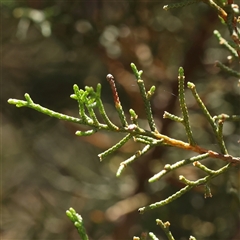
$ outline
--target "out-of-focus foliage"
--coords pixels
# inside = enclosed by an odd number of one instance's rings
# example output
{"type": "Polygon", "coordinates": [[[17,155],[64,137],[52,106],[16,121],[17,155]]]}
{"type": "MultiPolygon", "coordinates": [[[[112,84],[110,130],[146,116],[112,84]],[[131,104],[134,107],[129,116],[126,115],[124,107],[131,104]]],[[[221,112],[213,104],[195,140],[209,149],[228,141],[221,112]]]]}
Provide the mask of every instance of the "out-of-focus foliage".
{"type": "MultiPolygon", "coordinates": [[[[239,239],[239,200],[237,195],[239,188],[239,169],[234,170],[212,182],[213,198],[204,200],[203,189],[197,188],[169,206],[140,216],[136,210],[143,205],[165,198],[181,187],[176,178],[180,173],[166,177],[164,181],[148,185],[147,180],[152,174],[157,172],[167,163],[173,163],[176,158],[186,158],[186,153],[181,151],[166,151],[160,148],[155,149],[128,170],[126,174],[119,179],[115,179],[115,173],[121,161],[138,148],[134,143],[129,144],[120,151],[100,164],[97,155],[117,141],[118,136],[99,133],[91,137],[79,138],[72,134],[77,130],[77,126],[50,119],[28,109],[16,109],[6,104],[9,97],[21,98],[25,92],[30,93],[34,101],[52,109],[73,115],[77,113],[77,106],[69,97],[73,84],[95,86],[99,81],[103,86],[103,95],[109,115],[114,119],[111,91],[105,79],[107,72],[113,74],[117,82],[124,109],[133,108],[142,120],[142,126],[146,124],[142,103],[129,66],[130,62],[135,62],[144,72],[144,79],[147,86],[156,85],[157,89],[152,104],[159,131],[174,137],[185,139],[184,130],[167,120],[162,120],[163,110],[177,113],[177,70],[180,65],[184,67],[187,80],[195,83],[203,100],[213,115],[223,114],[239,114],[239,94],[235,78],[222,74],[214,65],[215,59],[236,68],[235,63],[228,62],[227,57],[229,53],[219,45],[212,31],[217,28],[225,38],[230,39],[227,28],[222,25],[215,12],[202,3],[166,12],[161,8],[170,1],[53,1],[1,1],[2,35],[2,46],[1,50],[2,62],[2,133],[4,137],[2,144],[3,214],[2,239],[77,239],[77,234],[72,225],[65,216],[65,210],[72,206],[83,216],[87,232],[92,239],[128,239],[146,230],[152,231],[159,236],[164,233],[155,225],[155,218],[166,220],[172,219],[171,224],[172,233],[180,239],[191,234],[200,239],[239,239]]],[[[215,140],[209,132],[209,127],[199,111],[195,102],[189,93],[186,97],[191,108],[190,119],[198,143],[210,149],[215,149],[215,140]]],[[[238,137],[240,132],[238,123],[226,123],[224,132],[229,152],[234,155],[239,155],[238,137]]],[[[190,179],[195,179],[201,174],[189,166],[182,174],[190,179]]],[[[217,168],[223,164],[209,161],[209,166],[217,168]]]]}

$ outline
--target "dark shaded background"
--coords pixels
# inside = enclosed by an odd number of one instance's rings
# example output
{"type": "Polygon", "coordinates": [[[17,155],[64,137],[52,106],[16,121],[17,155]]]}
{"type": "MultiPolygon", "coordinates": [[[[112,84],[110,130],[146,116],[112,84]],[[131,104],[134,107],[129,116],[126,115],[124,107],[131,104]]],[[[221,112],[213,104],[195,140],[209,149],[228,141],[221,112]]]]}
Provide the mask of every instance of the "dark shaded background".
{"type": "MultiPolygon", "coordinates": [[[[144,110],[134,77],[130,69],[131,61],[144,71],[143,78],[148,89],[154,84],[157,88],[152,102],[154,115],[159,129],[162,133],[183,140],[187,140],[182,127],[162,118],[164,109],[175,114],[179,113],[177,86],[177,72],[179,66],[184,66],[187,81],[195,83],[200,94],[212,115],[225,114],[239,114],[239,91],[237,87],[237,80],[222,73],[214,66],[214,61],[219,60],[227,63],[228,52],[221,47],[213,35],[213,30],[217,29],[229,40],[227,28],[221,24],[215,12],[206,5],[200,4],[189,6],[179,10],[164,11],[161,7],[171,1],[52,1],[1,1],[2,41],[1,55],[2,85],[1,91],[2,113],[2,186],[2,213],[1,239],[8,240],[79,239],[75,228],[65,215],[65,211],[71,206],[84,217],[87,231],[91,239],[111,240],[130,239],[135,235],[140,236],[142,232],[153,231],[161,239],[166,239],[159,227],[155,226],[155,218],[171,221],[171,229],[176,238],[183,240],[193,235],[199,239],[214,240],[221,239],[240,239],[239,208],[239,168],[233,168],[226,174],[215,179],[211,183],[213,198],[204,199],[204,191],[200,186],[167,206],[139,216],[137,208],[164,199],[182,187],[178,180],[179,173],[192,180],[204,175],[191,166],[186,167],[166,176],[163,180],[152,184],[147,182],[151,176],[161,170],[166,163],[173,163],[194,154],[170,148],[156,148],[133,164],[126,170],[121,178],[116,179],[115,174],[120,162],[127,158],[141,146],[132,142],[100,163],[97,154],[105,150],[122,137],[107,133],[99,133],[90,137],[80,138],[73,133],[82,127],[52,119],[30,109],[17,108],[6,103],[8,98],[22,98],[25,92],[29,93],[35,102],[54,110],[75,116],[78,112],[77,105],[69,96],[73,92],[72,85],[76,83],[82,88],[86,85],[95,87],[99,81],[103,87],[103,98],[107,111],[112,119],[118,118],[113,105],[111,91],[104,77],[109,73],[114,74],[124,109],[134,108],[139,116],[142,126],[146,125],[144,110]]],[[[219,151],[209,126],[188,90],[186,96],[191,115],[190,119],[197,142],[203,147],[219,151]]],[[[239,156],[239,124],[227,122],[224,128],[225,139],[230,154],[239,156]]],[[[211,159],[204,162],[215,170],[224,165],[223,162],[211,159]]],[[[234,61],[231,66],[237,68],[234,61]]]]}

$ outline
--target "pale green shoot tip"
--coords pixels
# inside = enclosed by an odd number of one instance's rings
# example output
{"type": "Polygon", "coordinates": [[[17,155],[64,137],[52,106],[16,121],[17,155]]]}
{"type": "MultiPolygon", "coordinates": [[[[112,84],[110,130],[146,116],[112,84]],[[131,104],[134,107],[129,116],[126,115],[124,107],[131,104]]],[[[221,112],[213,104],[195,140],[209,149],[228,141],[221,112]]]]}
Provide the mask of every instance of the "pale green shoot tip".
{"type": "Polygon", "coordinates": [[[184,77],[184,71],[183,67],[179,67],[179,71],[177,72],[179,72],[179,76],[182,77],[184,77]]]}

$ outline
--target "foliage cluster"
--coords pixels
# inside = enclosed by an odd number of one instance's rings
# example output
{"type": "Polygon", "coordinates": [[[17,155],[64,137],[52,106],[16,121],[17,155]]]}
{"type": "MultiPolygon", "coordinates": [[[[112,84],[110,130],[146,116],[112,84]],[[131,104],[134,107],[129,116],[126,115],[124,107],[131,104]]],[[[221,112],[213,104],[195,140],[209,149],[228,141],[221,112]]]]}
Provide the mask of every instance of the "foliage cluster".
{"type": "MultiPolygon", "coordinates": [[[[163,200],[156,202],[144,207],[139,208],[139,212],[143,213],[149,210],[161,207],[177,199],[187,192],[196,187],[203,186],[205,198],[212,197],[211,188],[211,181],[215,178],[240,164],[240,158],[229,154],[224,138],[223,129],[225,123],[229,121],[240,121],[240,115],[229,115],[222,113],[218,115],[212,115],[197,92],[195,85],[191,82],[187,82],[187,87],[191,92],[199,108],[211,127],[211,130],[218,146],[216,150],[205,148],[199,145],[192,129],[189,111],[186,101],[186,95],[184,70],[181,66],[178,71],[178,94],[181,116],[176,115],[165,111],[163,117],[182,125],[186,133],[187,141],[183,141],[174,137],[170,137],[158,131],[157,125],[152,112],[151,101],[156,89],[154,85],[147,91],[142,77],[143,71],[137,69],[137,67],[132,62],[131,67],[136,79],[137,84],[143,101],[146,118],[148,123],[148,127],[142,127],[139,121],[137,113],[134,109],[130,109],[127,115],[123,109],[115,83],[114,78],[110,73],[106,76],[111,88],[115,107],[118,117],[119,124],[115,124],[108,115],[102,100],[101,86],[100,82],[96,88],[86,86],[84,90],[79,88],[76,84],[73,87],[74,93],[70,97],[77,101],[79,110],[79,117],[74,117],[53,111],[38,104],[34,103],[29,94],[25,94],[25,100],[9,99],[8,102],[19,107],[28,107],[52,117],[86,126],[86,130],[76,131],[76,135],[81,136],[89,136],[99,131],[108,131],[118,133],[124,133],[125,135],[119,142],[100,154],[99,157],[101,161],[106,157],[118,150],[131,140],[143,144],[143,148],[135,152],[132,156],[121,162],[116,174],[119,177],[127,166],[149,152],[152,148],[157,146],[166,147],[172,147],[175,149],[181,149],[192,152],[196,155],[181,160],[177,160],[171,164],[165,164],[163,169],[150,178],[148,182],[154,182],[159,180],[167,174],[172,172],[184,166],[191,164],[196,168],[201,170],[201,177],[197,179],[191,180],[184,176],[179,174],[179,180],[183,187],[163,200]],[[219,165],[218,169],[213,169],[202,161],[206,159],[212,159],[225,163],[219,165]]],[[[239,62],[240,54],[239,6],[228,0],[217,1],[207,0],[201,1],[206,3],[217,11],[219,17],[227,27],[231,37],[231,41],[225,40],[216,29],[214,33],[220,44],[224,46],[231,54],[230,60],[239,62]]],[[[66,213],[78,230],[79,234],[82,239],[88,239],[85,229],[82,224],[82,217],[76,213],[74,209],[70,208],[66,213]]],[[[229,76],[240,77],[240,73],[217,60],[216,65],[229,76]]],[[[175,239],[169,229],[170,223],[157,219],[156,222],[162,228],[169,239],[175,239]]],[[[163,8],[168,10],[185,6],[199,1],[186,0],[180,3],[167,5],[163,8]]],[[[152,239],[158,239],[154,233],[150,232],[148,236],[152,239]]],[[[147,239],[143,235],[141,238],[135,237],[133,239],[147,239]]],[[[192,235],[189,239],[195,239],[192,235]]]]}

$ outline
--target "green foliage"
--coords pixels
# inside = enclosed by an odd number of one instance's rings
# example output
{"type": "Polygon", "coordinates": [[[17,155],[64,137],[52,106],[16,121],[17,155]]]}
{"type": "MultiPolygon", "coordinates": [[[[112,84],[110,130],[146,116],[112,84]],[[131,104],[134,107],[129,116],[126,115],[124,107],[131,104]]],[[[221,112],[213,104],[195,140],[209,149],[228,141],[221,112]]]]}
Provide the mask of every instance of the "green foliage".
{"type": "Polygon", "coordinates": [[[75,227],[76,227],[80,237],[81,237],[82,240],[87,240],[89,239],[86,233],[85,228],[84,226],[82,217],[77,213],[76,212],[73,208],[70,208],[70,209],[66,211],[66,214],[71,221],[73,222],[75,227]]]}
{"type": "MultiPolygon", "coordinates": [[[[86,126],[88,129],[84,131],[76,131],[76,135],[81,136],[88,136],[100,131],[109,131],[117,133],[124,133],[125,135],[119,142],[97,156],[102,160],[116,151],[124,145],[131,139],[135,141],[144,144],[144,147],[136,152],[130,157],[121,163],[115,176],[120,177],[124,169],[151,149],[156,146],[169,146],[186,150],[195,153],[195,156],[181,160],[177,159],[174,164],[166,164],[162,170],[150,178],[149,183],[154,182],[159,180],[168,173],[186,165],[191,164],[202,171],[205,176],[194,181],[189,180],[183,175],[179,175],[179,180],[185,186],[165,199],[140,208],[138,212],[143,213],[149,210],[161,207],[174,201],[193,188],[202,185],[205,187],[205,198],[212,197],[211,188],[211,180],[226,172],[232,167],[240,164],[240,157],[236,157],[229,154],[223,137],[223,126],[225,121],[240,121],[240,116],[236,115],[230,116],[223,114],[216,116],[212,116],[199,95],[194,84],[188,81],[187,85],[188,89],[185,89],[185,82],[184,69],[180,67],[178,73],[178,88],[180,108],[182,116],[177,116],[171,113],[165,112],[163,117],[168,118],[183,125],[187,136],[188,142],[170,137],[159,132],[156,126],[153,115],[150,101],[155,91],[155,85],[147,91],[142,77],[143,70],[138,70],[135,64],[131,63],[131,67],[136,79],[140,94],[142,98],[149,129],[145,129],[139,126],[137,113],[132,109],[129,110],[130,118],[130,122],[126,121],[129,117],[124,111],[115,85],[114,78],[111,74],[107,74],[107,80],[111,87],[114,103],[121,125],[114,124],[106,112],[101,95],[101,83],[97,85],[96,89],[86,86],[84,90],[79,88],[76,84],[72,87],[74,92],[70,97],[77,101],[79,110],[79,118],[77,118],[53,111],[35,103],[28,94],[25,94],[25,100],[9,99],[8,102],[19,107],[28,107],[52,117],[86,126]],[[185,94],[189,88],[204,116],[209,123],[212,129],[212,133],[217,141],[219,151],[214,151],[210,149],[206,149],[196,143],[190,121],[188,107],[186,103],[185,94]],[[209,158],[224,161],[225,165],[216,170],[211,169],[202,163],[203,160],[209,158]]],[[[239,18],[233,4],[230,4],[231,1],[222,1],[204,0],[203,2],[215,9],[228,28],[232,39],[231,43],[222,38],[219,32],[215,29],[214,34],[217,38],[220,44],[226,48],[235,59],[240,59],[240,31],[238,26],[239,18]]],[[[81,217],[74,209],[70,208],[66,213],[69,218],[74,224],[78,231],[81,239],[88,239],[81,217]]],[[[170,222],[163,222],[157,218],[156,223],[162,228],[169,240],[175,239],[169,229],[170,222]]],[[[190,4],[200,2],[200,0],[187,0],[180,3],[174,3],[166,6],[163,8],[167,10],[175,8],[183,7],[190,4]]],[[[240,73],[234,70],[218,61],[215,64],[229,75],[236,77],[240,77],[240,73]]],[[[150,232],[149,237],[154,240],[158,239],[154,233],[150,232]]],[[[189,239],[193,240],[192,235],[189,239]]],[[[140,239],[135,236],[134,239],[140,239]]]]}

